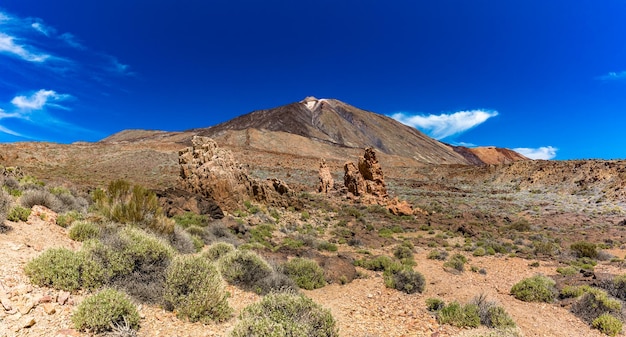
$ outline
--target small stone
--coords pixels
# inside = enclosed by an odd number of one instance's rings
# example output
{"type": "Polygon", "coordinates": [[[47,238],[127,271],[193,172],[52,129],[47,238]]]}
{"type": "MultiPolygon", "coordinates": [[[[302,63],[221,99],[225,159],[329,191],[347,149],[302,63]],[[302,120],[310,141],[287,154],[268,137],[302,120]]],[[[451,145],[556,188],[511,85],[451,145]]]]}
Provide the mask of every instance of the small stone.
{"type": "Polygon", "coordinates": [[[21,329],[28,328],[32,327],[36,322],[34,318],[30,317],[22,317],[19,321],[15,327],[14,331],[17,332],[21,330],[21,329]]]}
{"type": "Polygon", "coordinates": [[[57,297],[57,304],[58,302],[61,306],[62,305],[66,304],[70,297],[70,293],[66,291],[60,291],[57,297]]]}
{"type": "Polygon", "coordinates": [[[71,336],[74,337],[80,336],[80,333],[77,331],[73,329],[64,329],[57,331],[56,336],[59,337],[71,336]]]}
{"type": "Polygon", "coordinates": [[[0,295],[0,302],[5,311],[11,311],[13,307],[11,301],[4,295],[0,295]]]}
{"type": "Polygon", "coordinates": [[[367,294],[367,297],[371,299],[371,298],[375,297],[371,294],[367,294]]]}
{"type": "Polygon", "coordinates": [[[19,309],[23,316],[27,314],[34,308],[35,304],[33,301],[27,301],[24,305],[20,306],[20,308],[19,309]]]}
{"type": "Polygon", "coordinates": [[[39,297],[38,303],[49,303],[53,301],[52,297],[49,295],[45,295],[40,298],[39,297]]]}
{"type": "Polygon", "coordinates": [[[46,314],[51,315],[55,313],[56,313],[56,309],[54,305],[55,304],[50,303],[46,303],[44,304],[43,305],[43,309],[46,314]]]}

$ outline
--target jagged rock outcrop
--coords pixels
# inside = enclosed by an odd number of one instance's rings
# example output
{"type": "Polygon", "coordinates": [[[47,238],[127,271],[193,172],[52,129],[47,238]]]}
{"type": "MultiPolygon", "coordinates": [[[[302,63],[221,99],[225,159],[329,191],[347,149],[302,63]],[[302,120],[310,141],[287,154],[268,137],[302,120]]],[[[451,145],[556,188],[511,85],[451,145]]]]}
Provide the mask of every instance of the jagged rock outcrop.
{"type": "Polygon", "coordinates": [[[374,149],[370,147],[365,149],[363,157],[359,157],[358,166],[351,162],[344,163],[344,185],[348,193],[348,197],[357,198],[362,202],[368,204],[377,204],[386,206],[389,211],[395,215],[412,215],[416,212],[408,202],[399,200],[397,197],[392,199],[389,196],[384,178],[383,170],[378,161],[374,149]]]}
{"type": "Polygon", "coordinates": [[[234,158],[230,151],[219,148],[211,138],[198,136],[194,136],[191,141],[192,146],[180,151],[179,155],[180,175],[179,180],[182,188],[192,193],[196,193],[213,200],[223,209],[230,210],[237,209],[242,202],[247,199],[253,199],[260,201],[283,206],[288,205],[288,199],[290,195],[290,188],[283,182],[276,179],[269,179],[261,182],[249,176],[244,168],[234,158]]]}
{"type": "Polygon", "coordinates": [[[319,181],[318,192],[322,193],[327,194],[333,190],[334,186],[334,180],[331,173],[329,168],[323,158],[320,163],[319,172],[318,170],[319,176],[319,181]]]}
{"type": "Polygon", "coordinates": [[[365,149],[364,156],[359,158],[358,169],[365,181],[366,193],[382,200],[388,198],[388,195],[382,169],[376,157],[376,154],[373,148],[370,147],[365,149]]]}
{"type": "Polygon", "coordinates": [[[353,162],[347,162],[344,166],[344,185],[352,195],[359,197],[369,203],[385,204],[388,197],[382,169],[377,159],[373,148],[366,148],[364,156],[359,158],[358,167],[353,162]]]}

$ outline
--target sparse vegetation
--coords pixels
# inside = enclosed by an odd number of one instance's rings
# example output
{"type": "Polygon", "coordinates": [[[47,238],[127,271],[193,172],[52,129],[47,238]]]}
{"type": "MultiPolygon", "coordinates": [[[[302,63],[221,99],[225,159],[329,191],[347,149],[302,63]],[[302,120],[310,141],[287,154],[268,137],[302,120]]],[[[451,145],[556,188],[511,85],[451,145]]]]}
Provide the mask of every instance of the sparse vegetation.
{"type": "Polygon", "coordinates": [[[384,273],[385,284],[387,287],[402,291],[408,294],[412,294],[418,292],[420,293],[424,291],[425,285],[425,279],[423,275],[407,266],[400,268],[388,268],[384,273]]]}
{"type": "Polygon", "coordinates": [[[460,272],[463,272],[465,269],[465,263],[467,262],[467,258],[463,255],[457,253],[450,257],[448,261],[444,263],[444,267],[460,272]]]}
{"type": "Polygon", "coordinates": [[[131,302],[124,293],[111,289],[105,289],[96,294],[86,298],[78,307],[76,311],[71,318],[75,328],[80,331],[87,330],[97,333],[111,331],[115,326],[126,325],[135,330],[139,328],[140,317],[135,306],[131,302]]]}
{"type": "Polygon", "coordinates": [[[264,297],[259,303],[253,304],[244,309],[239,322],[229,336],[233,337],[275,336],[314,337],[335,337],[339,335],[335,321],[329,310],[325,309],[305,296],[286,293],[270,294],[264,297]]]}
{"type": "Polygon", "coordinates": [[[527,302],[552,302],[555,298],[557,294],[557,291],[555,287],[555,281],[543,275],[537,275],[526,279],[525,279],[515,284],[511,289],[511,294],[518,299],[527,302]]]}

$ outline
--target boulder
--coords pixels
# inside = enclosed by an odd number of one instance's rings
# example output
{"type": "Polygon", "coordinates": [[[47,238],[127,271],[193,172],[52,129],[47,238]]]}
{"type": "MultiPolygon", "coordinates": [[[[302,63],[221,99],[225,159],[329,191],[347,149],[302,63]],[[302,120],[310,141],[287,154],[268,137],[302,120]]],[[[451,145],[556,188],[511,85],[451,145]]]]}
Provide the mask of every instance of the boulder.
{"type": "Polygon", "coordinates": [[[158,198],[161,206],[168,217],[170,217],[188,212],[209,216],[213,219],[222,219],[224,215],[219,205],[213,200],[202,195],[177,188],[168,188],[168,189],[156,192],[158,198]]]}

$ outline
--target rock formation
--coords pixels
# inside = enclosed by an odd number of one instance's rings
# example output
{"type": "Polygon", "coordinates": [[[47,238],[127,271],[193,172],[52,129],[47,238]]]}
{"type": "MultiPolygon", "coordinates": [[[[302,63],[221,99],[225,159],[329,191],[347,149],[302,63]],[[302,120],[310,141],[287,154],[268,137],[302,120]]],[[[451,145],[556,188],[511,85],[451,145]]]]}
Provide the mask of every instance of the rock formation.
{"type": "Polygon", "coordinates": [[[324,159],[320,162],[319,173],[319,180],[320,180],[318,188],[318,192],[322,193],[327,194],[334,188],[334,180],[331,173],[329,168],[326,163],[324,159]]]}
{"type": "Polygon", "coordinates": [[[214,219],[221,219],[225,216],[218,204],[213,200],[205,197],[199,194],[189,192],[185,190],[174,188],[169,188],[162,191],[156,191],[160,203],[166,215],[169,217],[182,214],[186,212],[190,212],[202,215],[207,215],[214,219]]]}
{"type": "Polygon", "coordinates": [[[285,183],[276,179],[270,179],[263,181],[259,181],[249,176],[244,168],[234,158],[230,151],[219,148],[213,140],[207,137],[194,136],[191,141],[193,145],[179,152],[180,175],[179,180],[182,188],[192,193],[196,193],[210,199],[215,200],[220,207],[227,210],[237,209],[244,200],[249,199],[280,205],[287,205],[290,189],[285,183]]]}
{"type": "Polygon", "coordinates": [[[377,159],[374,149],[370,147],[365,149],[364,157],[359,157],[358,166],[351,162],[344,163],[344,186],[346,187],[349,197],[356,197],[362,202],[368,204],[377,204],[386,206],[391,213],[395,215],[413,215],[414,211],[412,207],[408,202],[399,200],[398,198],[390,199],[386,187],[383,171],[377,159]]]}

